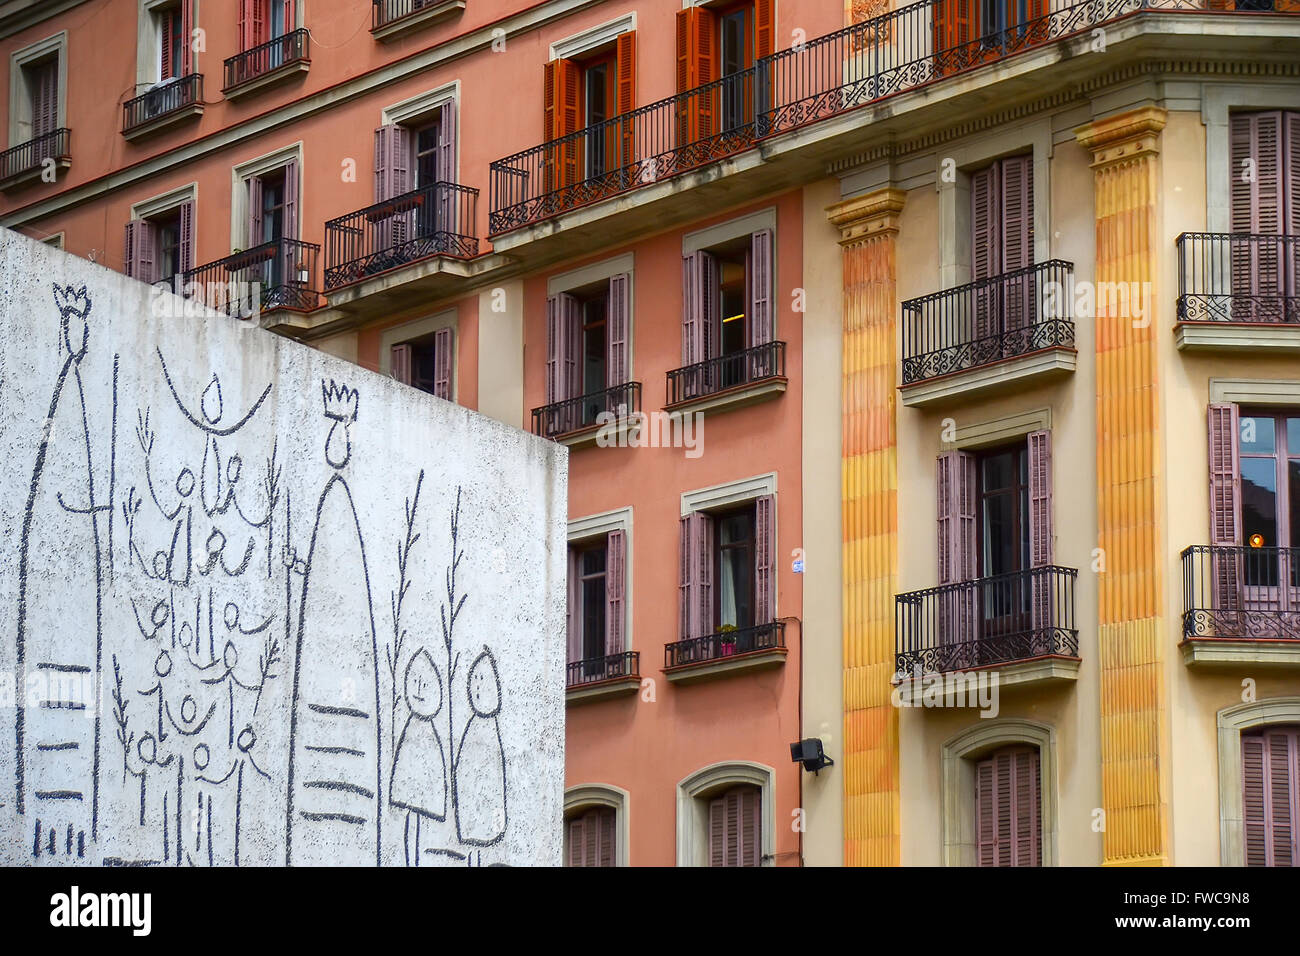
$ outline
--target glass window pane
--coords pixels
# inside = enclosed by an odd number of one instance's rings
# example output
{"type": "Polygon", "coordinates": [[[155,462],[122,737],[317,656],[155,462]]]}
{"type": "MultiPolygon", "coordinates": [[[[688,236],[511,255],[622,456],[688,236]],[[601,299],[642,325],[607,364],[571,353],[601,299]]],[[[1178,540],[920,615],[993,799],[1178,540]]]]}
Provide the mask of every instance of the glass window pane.
{"type": "Polygon", "coordinates": [[[1273,418],[1248,416],[1241,416],[1240,421],[1240,434],[1239,449],[1242,454],[1273,454],[1276,448],[1275,423],[1273,418]]]}
{"type": "MultiPolygon", "coordinates": [[[[1288,463],[1290,527],[1290,536],[1285,545],[1293,549],[1300,549],[1300,459],[1291,459],[1288,463]]],[[[1293,572],[1300,572],[1300,567],[1294,567],[1298,563],[1293,560],[1293,572]]]]}
{"type": "Polygon", "coordinates": [[[602,573],[606,570],[606,550],[602,548],[593,548],[582,553],[582,572],[583,576],[602,573]]]}
{"type": "Polygon", "coordinates": [[[988,492],[1012,487],[1013,463],[1013,453],[1007,452],[982,458],[982,468],[981,483],[983,491],[988,492]]]}
{"type": "Polygon", "coordinates": [[[1285,420],[1288,453],[1290,456],[1300,458],[1300,417],[1292,417],[1285,420]]]}
{"type": "Polygon", "coordinates": [[[582,585],[583,619],[583,659],[589,659],[605,656],[605,616],[606,594],[605,579],[604,574],[584,580],[582,585]]]}
{"type": "Polygon", "coordinates": [[[990,576],[1016,570],[1016,555],[1019,543],[1016,539],[1013,509],[1017,500],[1014,496],[1006,494],[985,496],[983,503],[983,576],[990,576]]]}
{"type": "Polygon", "coordinates": [[[1265,547],[1278,547],[1277,496],[1277,479],[1275,461],[1267,458],[1248,458],[1241,460],[1241,489],[1244,544],[1249,545],[1255,543],[1265,547]],[[1251,541],[1254,535],[1260,535],[1258,541],[1251,541]]]}

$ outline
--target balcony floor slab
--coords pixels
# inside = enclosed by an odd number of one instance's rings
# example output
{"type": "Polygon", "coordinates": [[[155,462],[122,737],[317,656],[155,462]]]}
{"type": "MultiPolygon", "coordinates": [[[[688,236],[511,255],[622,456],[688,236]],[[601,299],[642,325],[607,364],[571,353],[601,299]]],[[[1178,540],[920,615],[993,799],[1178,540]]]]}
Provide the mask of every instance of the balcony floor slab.
{"type": "MultiPolygon", "coordinates": [[[[974,668],[960,672],[961,676],[974,675],[977,687],[987,679],[981,675],[997,674],[997,688],[1033,685],[1069,684],[1077,681],[1081,659],[1052,656],[974,668]]],[[[945,709],[977,705],[970,703],[969,682],[957,679],[957,671],[943,674],[924,675],[919,679],[909,677],[896,682],[898,700],[901,706],[924,707],[927,690],[933,688],[933,681],[942,680],[942,687],[933,689],[938,703],[945,709]]]]}
{"type": "Polygon", "coordinates": [[[1300,668],[1300,640],[1273,639],[1194,638],[1185,640],[1179,645],[1185,665],[1196,668],[1225,668],[1243,664],[1264,667],[1300,668]]]}
{"type": "Polygon", "coordinates": [[[902,403],[906,407],[922,407],[937,406],[965,399],[975,394],[991,394],[1023,386],[1027,380],[1048,380],[1073,373],[1077,365],[1077,352],[1074,348],[1054,347],[899,387],[902,403]]]}

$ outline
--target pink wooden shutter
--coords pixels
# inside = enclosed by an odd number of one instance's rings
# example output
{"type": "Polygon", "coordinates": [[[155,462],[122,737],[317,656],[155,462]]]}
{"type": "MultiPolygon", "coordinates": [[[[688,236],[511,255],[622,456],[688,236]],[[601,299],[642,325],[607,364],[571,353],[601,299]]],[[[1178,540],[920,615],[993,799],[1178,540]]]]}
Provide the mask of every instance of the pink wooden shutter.
{"type": "MultiPolygon", "coordinates": [[[[296,240],[299,236],[298,210],[299,188],[299,171],[297,161],[291,161],[284,165],[284,185],[283,236],[287,239],[296,240]]],[[[296,263],[289,263],[294,268],[296,273],[296,263]]]]}
{"type": "MultiPolygon", "coordinates": [[[[972,281],[992,279],[1002,273],[1000,234],[1001,230],[999,190],[1000,182],[997,163],[971,174],[971,235],[972,281]]],[[[993,284],[978,289],[975,295],[975,334],[978,339],[996,334],[1000,329],[1000,306],[998,290],[993,284]]]]}
{"type": "Polygon", "coordinates": [[[558,397],[563,391],[561,379],[562,369],[559,359],[560,353],[560,312],[558,296],[550,296],[547,300],[547,349],[546,372],[546,405],[559,401],[558,397]]]}
{"type": "Polygon", "coordinates": [[[254,37],[255,9],[260,0],[240,0],[239,13],[239,31],[241,50],[245,51],[250,49],[257,44],[254,37]]]}
{"type": "MultiPolygon", "coordinates": [[[[1231,228],[1232,233],[1278,235],[1285,231],[1284,125],[1282,111],[1231,113],[1229,146],[1231,187],[1230,192],[1231,228]],[[1247,169],[1253,169],[1254,176],[1246,176],[1247,169]]],[[[1237,296],[1270,296],[1280,294],[1284,286],[1283,263],[1276,246],[1267,242],[1242,240],[1231,245],[1232,291],[1237,296]]],[[[1234,317],[1244,321],[1252,320],[1257,303],[1243,298],[1234,302],[1234,317]]]]}
{"type": "Polygon", "coordinates": [[[582,659],[582,637],[581,628],[579,551],[569,546],[567,556],[568,571],[567,576],[567,644],[568,662],[572,664],[582,659]]]}
{"type": "Polygon", "coordinates": [[[267,21],[269,0],[253,0],[251,7],[251,46],[256,46],[266,42],[270,39],[267,21]]]}
{"type": "Polygon", "coordinates": [[[991,867],[996,865],[996,845],[997,841],[996,820],[997,807],[995,782],[994,759],[988,758],[979,761],[976,766],[976,807],[977,867],[991,867]]]}
{"type": "MultiPolygon", "coordinates": [[[[450,99],[439,107],[438,144],[435,175],[439,183],[456,184],[457,118],[457,103],[450,99]]],[[[459,215],[458,194],[448,185],[437,187],[439,231],[457,235],[461,232],[457,220],[459,215]]]]}
{"type": "Polygon", "coordinates": [[[679,523],[679,625],[678,640],[686,640],[696,636],[693,632],[693,619],[692,610],[695,606],[695,584],[693,552],[693,515],[681,516],[679,523]]]}
{"type": "Polygon", "coordinates": [[[262,180],[256,176],[247,180],[248,204],[248,232],[247,247],[251,248],[262,243],[262,180]]]}
{"type": "Polygon", "coordinates": [[[135,220],[126,225],[126,243],[125,270],[127,275],[140,281],[148,283],[156,282],[158,278],[156,271],[156,257],[157,233],[153,224],[145,220],[135,220]]]}
{"type": "Polygon", "coordinates": [[[195,72],[194,64],[193,35],[193,0],[182,0],[180,12],[181,24],[182,47],[181,51],[180,76],[188,76],[195,72]]]}
{"type": "Polygon", "coordinates": [[[184,202],[179,208],[178,264],[180,273],[184,273],[194,268],[194,254],[193,250],[194,240],[194,202],[184,202]]]}
{"type": "Polygon", "coordinates": [[[968,452],[949,451],[937,456],[937,493],[939,584],[948,584],[974,579],[977,573],[976,509],[976,458],[968,452]]]}
{"type": "Polygon", "coordinates": [[[616,812],[611,808],[606,808],[599,811],[598,818],[599,851],[597,865],[603,867],[612,867],[616,865],[616,812]]]}
{"type": "Polygon", "coordinates": [[[1051,432],[1046,430],[1032,432],[1028,436],[1030,561],[1032,568],[1053,564],[1053,509],[1051,432]]]}
{"type": "MultiPolygon", "coordinates": [[[[1010,273],[1033,265],[1033,225],[1032,156],[1018,156],[1005,159],[998,164],[1001,172],[1001,268],[1003,273],[1010,273]]],[[[1033,322],[1034,299],[1032,277],[1025,275],[1005,282],[1003,290],[1003,309],[1005,329],[1019,329],[1033,322]]]]}
{"type": "MultiPolygon", "coordinates": [[[[1239,434],[1239,413],[1236,404],[1211,404],[1208,409],[1208,450],[1210,478],[1210,509],[1211,545],[1216,548],[1235,548],[1241,544],[1239,523],[1241,508],[1240,474],[1237,438],[1239,434]]],[[[1237,610],[1240,606],[1240,576],[1239,559],[1235,553],[1211,551],[1212,608],[1219,610],[1237,610]]]]}
{"type": "Polygon", "coordinates": [[[772,622],[775,616],[776,576],[777,566],[775,550],[775,513],[774,496],[766,495],[755,498],[755,624],[764,624],[772,622]]]}
{"type": "Polygon", "coordinates": [[[453,401],[452,377],[454,358],[454,337],[452,328],[443,328],[436,331],[434,337],[434,363],[435,367],[434,386],[434,395],[448,401],[453,401]]]}
{"type": "Polygon", "coordinates": [[[1300,826],[1300,728],[1281,727],[1266,729],[1242,735],[1243,783],[1243,820],[1246,866],[1293,867],[1300,861],[1300,844],[1297,840],[1297,830],[1300,826]]]}
{"type": "Polygon", "coordinates": [[[284,22],[281,26],[281,31],[283,35],[294,31],[297,27],[295,8],[294,0],[285,0],[283,11],[284,22]]]}
{"type": "Polygon", "coordinates": [[[172,47],[173,27],[173,13],[169,11],[161,15],[160,36],[160,52],[159,75],[162,80],[173,76],[172,47]]]}
{"type": "Polygon", "coordinates": [[[413,347],[408,343],[401,343],[391,347],[390,355],[391,359],[390,364],[392,377],[404,384],[410,385],[412,381],[413,347]]]}
{"type": "Polygon", "coordinates": [[[726,865],[726,829],[727,795],[711,799],[709,806],[709,866],[714,867],[721,867],[726,865]]]}
{"type": "Polygon", "coordinates": [[[599,829],[597,816],[594,811],[587,811],[584,815],[584,827],[585,831],[583,865],[585,867],[594,867],[598,865],[599,853],[599,829]]]}
{"type": "Polygon", "coordinates": [[[761,798],[761,790],[753,787],[746,787],[741,789],[738,795],[739,809],[739,849],[737,866],[756,867],[761,864],[761,825],[760,820],[761,798]]]}
{"type": "Polygon", "coordinates": [[[621,654],[625,650],[624,643],[625,592],[626,539],[624,531],[617,530],[607,533],[606,593],[606,656],[621,654]]]}
{"type": "Polygon", "coordinates": [[[375,129],[375,202],[382,202],[407,192],[411,189],[409,176],[411,153],[410,130],[400,125],[386,125],[375,129]]]}
{"type": "Polygon", "coordinates": [[[741,792],[738,788],[730,791],[724,796],[725,823],[724,866],[731,867],[737,867],[741,865],[741,792]]]}
{"type": "Polygon", "coordinates": [[[629,301],[629,278],[626,273],[612,276],[609,282],[608,299],[608,349],[606,386],[611,388],[625,384],[628,380],[628,368],[627,355],[628,351],[629,301]]]}
{"type": "Polygon", "coordinates": [[[701,636],[714,633],[713,572],[714,544],[714,522],[712,516],[698,511],[695,515],[696,521],[696,532],[694,546],[697,565],[697,597],[696,618],[697,634],[701,636]]]}
{"type": "Polygon", "coordinates": [[[586,852],[585,835],[585,818],[580,815],[569,818],[566,822],[568,841],[566,865],[572,867],[583,867],[586,852]]]}
{"type": "Polygon", "coordinates": [[[702,319],[703,305],[701,290],[702,281],[701,272],[703,262],[701,253],[697,252],[683,257],[682,361],[683,366],[689,366],[703,360],[703,323],[702,319]]]}
{"type": "Polygon", "coordinates": [[[773,340],[774,335],[772,301],[773,271],[773,230],[763,229],[752,234],[750,256],[750,346],[763,345],[773,340]]]}
{"type": "Polygon", "coordinates": [[[562,380],[566,389],[560,399],[576,398],[583,394],[583,380],[581,374],[580,357],[582,346],[582,305],[574,296],[562,292],[558,297],[560,304],[561,338],[561,349],[560,361],[563,366],[562,380]]]}
{"type": "Polygon", "coordinates": [[[1243,772],[1243,817],[1245,866],[1269,866],[1269,828],[1266,813],[1265,780],[1266,744],[1263,736],[1243,734],[1241,740],[1243,772]]]}
{"type": "Polygon", "coordinates": [[[32,86],[32,138],[35,139],[54,132],[58,127],[58,85],[59,61],[55,57],[31,68],[29,75],[32,86]]]}
{"type": "Polygon", "coordinates": [[[1039,780],[1039,753],[1035,750],[1022,750],[1013,754],[1015,839],[1012,858],[1014,866],[1039,866],[1041,857],[1041,804],[1039,780]]]}
{"type": "Polygon", "coordinates": [[[1035,750],[1013,747],[1000,750],[979,761],[976,766],[976,820],[977,866],[1041,866],[1041,801],[1039,753],[1035,750]]]}
{"type": "MultiPolygon", "coordinates": [[[[720,265],[716,257],[704,251],[698,253],[701,260],[701,289],[702,352],[699,361],[715,357],[720,354],[721,334],[720,265]]],[[[710,376],[706,376],[706,386],[710,385],[710,376]]]]}

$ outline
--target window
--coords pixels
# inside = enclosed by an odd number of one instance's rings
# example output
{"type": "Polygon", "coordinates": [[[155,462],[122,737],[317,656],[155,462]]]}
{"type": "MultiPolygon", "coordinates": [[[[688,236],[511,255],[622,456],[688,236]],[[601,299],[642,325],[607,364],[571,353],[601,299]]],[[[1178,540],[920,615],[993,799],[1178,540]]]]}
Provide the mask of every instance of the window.
{"type": "Polygon", "coordinates": [[[623,273],[548,297],[547,336],[547,405],[568,403],[548,425],[547,434],[560,434],[593,425],[601,413],[615,410],[619,401],[627,404],[626,392],[619,387],[627,384],[628,356],[629,276],[623,273]]]}
{"type": "Polygon", "coordinates": [[[676,391],[671,400],[694,397],[741,385],[776,374],[776,364],[770,350],[762,348],[773,341],[774,332],[771,305],[772,288],[773,232],[769,228],[684,256],[683,351],[684,368],[675,373],[676,391]]]}
{"type": "Polygon", "coordinates": [[[626,532],[615,529],[595,538],[587,538],[570,544],[568,560],[568,658],[570,667],[569,684],[602,679],[610,673],[610,659],[625,652],[626,532]]]}
{"type": "Polygon", "coordinates": [[[758,786],[741,785],[732,788],[719,795],[708,798],[708,865],[712,867],[756,867],[760,865],[762,852],[761,813],[762,792],[758,786]]]}
{"type": "Polygon", "coordinates": [[[1235,321],[1277,321],[1279,298],[1296,295],[1300,284],[1300,111],[1272,111],[1231,113],[1229,130],[1231,265],[1233,301],[1232,314],[1235,321]]]}
{"type": "Polygon", "coordinates": [[[299,176],[297,161],[289,161],[249,177],[245,181],[248,220],[247,229],[247,249],[285,239],[296,239],[298,235],[297,205],[299,176]]]}
{"type": "MultiPolygon", "coordinates": [[[[971,264],[973,282],[988,281],[975,291],[976,337],[1001,336],[1035,322],[1037,299],[1033,277],[1023,272],[1034,265],[1033,232],[1033,195],[1032,156],[1024,155],[1003,159],[973,173],[970,182],[971,264]]],[[[1008,354],[1018,354],[1022,351],[1010,336],[1004,340],[1008,354]]]]}
{"type": "Polygon", "coordinates": [[[678,12],[676,21],[677,91],[680,95],[722,80],[714,91],[682,98],[677,110],[677,137],[679,146],[686,146],[721,132],[731,132],[750,127],[759,108],[764,108],[766,89],[764,83],[755,84],[756,75],[750,72],[756,61],[774,53],[773,0],[756,0],[716,7],[693,6],[678,12]]]}
{"type": "Polygon", "coordinates": [[[157,79],[162,80],[181,77],[188,74],[188,33],[184,21],[181,3],[154,10],[159,56],[157,79]]]}
{"type": "Polygon", "coordinates": [[[933,48],[936,52],[935,75],[943,75],[984,62],[991,61],[1031,43],[1048,40],[1048,0],[940,0],[934,4],[933,33],[933,48]]]}
{"type": "Polygon", "coordinates": [[[453,400],[452,381],[452,371],[454,363],[453,330],[449,328],[440,328],[429,334],[391,346],[390,366],[393,377],[399,381],[449,401],[453,400]]]}
{"type": "Polygon", "coordinates": [[[1246,866],[1300,866],[1300,727],[1271,726],[1241,734],[1242,764],[1243,822],[1246,866]]]}
{"type": "Polygon", "coordinates": [[[980,536],[980,576],[999,575],[1024,569],[1030,565],[1029,527],[1028,453],[1027,446],[1022,444],[1012,448],[983,453],[979,456],[980,494],[979,528],[980,536]]]}
{"type": "Polygon", "coordinates": [[[545,173],[548,190],[573,185],[581,179],[599,178],[632,162],[633,127],[630,122],[601,125],[618,116],[630,114],[635,107],[635,31],[628,30],[619,34],[614,40],[582,53],[580,57],[558,57],[545,64],[543,82],[545,98],[544,123],[546,141],[563,140],[545,155],[545,173]],[[580,130],[588,130],[587,135],[577,136],[580,130]]]}
{"type": "Polygon", "coordinates": [[[1004,748],[977,760],[975,770],[975,804],[977,851],[976,864],[982,867],[1041,866],[1042,857],[1041,783],[1039,752],[1037,748],[1013,746],[1004,748]]]}
{"type": "MultiPolygon", "coordinates": [[[[1242,557],[1233,561],[1230,552],[1216,552],[1211,556],[1215,609],[1275,612],[1300,611],[1300,485],[1300,413],[1244,409],[1232,404],[1210,405],[1210,466],[1211,476],[1212,546],[1241,549],[1242,557]]],[[[1277,615],[1251,616],[1244,619],[1249,626],[1277,630],[1277,615]]]]}
{"type": "Polygon", "coordinates": [[[23,75],[27,87],[31,120],[31,139],[37,139],[55,132],[59,125],[58,107],[59,57],[54,56],[23,67],[23,75]]]}
{"type": "Polygon", "coordinates": [[[617,839],[617,813],[615,808],[602,806],[580,809],[566,817],[564,855],[565,865],[572,867],[612,867],[617,865],[618,856],[617,839]]]}
{"type": "Polygon", "coordinates": [[[775,498],[765,494],[740,504],[711,511],[694,511],[680,519],[681,579],[679,590],[680,641],[741,632],[732,639],[720,641],[719,656],[756,650],[767,637],[757,631],[775,619],[775,498]]]}
{"type": "MultiPolygon", "coordinates": [[[[242,50],[246,51],[296,30],[296,17],[293,0],[240,0],[240,12],[239,27],[242,50]]],[[[270,66],[280,65],[278,61],[273,61],[270,66]]]]}
{"type": "MultiPolygon", "coordinates": [[[[372,213],[369,217],[377,234],[384,236],[390,248],[399,249],[417,240],[421,240],[420,255],[425,255],[431,239],[438,251],[453,251],[448,236],[458,233],[461,218],[458,194],[453,185],[457,179],[456,101],[447,99],[400,123],[385,124],[375,130],[375,200],[377,204],[405,196],[405,202],[372,213]]],[[[381,268],[389,268],[392,264],[381,260],[375,264],[381,268]]]]}
{"type": "Polygon", "coordinates": [[[126,227],[124,260],[126,275],[148,283],[165,282],[170,284],[194,267],[193,256],[193,233],[194,205],[192,200],[186,200],[128,223],[126,227]]]}

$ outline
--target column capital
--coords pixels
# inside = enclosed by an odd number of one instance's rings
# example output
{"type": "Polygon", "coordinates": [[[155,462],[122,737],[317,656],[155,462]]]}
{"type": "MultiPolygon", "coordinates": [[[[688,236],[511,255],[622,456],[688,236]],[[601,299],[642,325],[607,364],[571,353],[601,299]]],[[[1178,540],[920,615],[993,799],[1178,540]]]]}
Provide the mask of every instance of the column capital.
{"type": "Polygon", "coordinates": [[[1078,142],[1093,153],[1092,168],[1097,169],[1144,156],[1155,156],[1159,151],[1159,136],[1167,121],[1167,110],[1151,105],[1097,120],[1076,128],[1074,132],[1078,142]]]}
{"type": "Polygon", "coordinates": [[[897,234],[899,227],[899,216],[906,200],[906,191],[892,187],[877,190],[867,194],[841,201],[826,208],[827,219],[841,231],[840,245],[852,245],[883,234],[897,234]]]}

